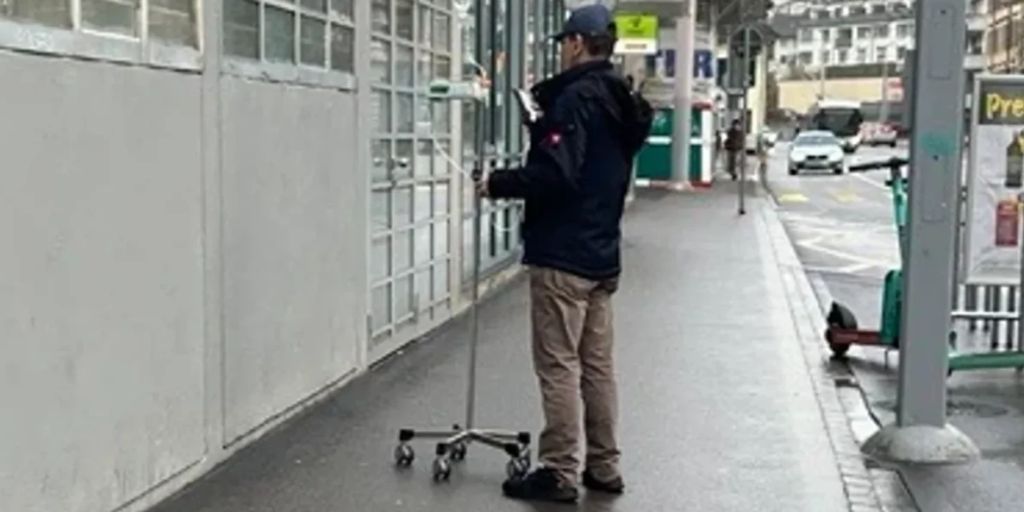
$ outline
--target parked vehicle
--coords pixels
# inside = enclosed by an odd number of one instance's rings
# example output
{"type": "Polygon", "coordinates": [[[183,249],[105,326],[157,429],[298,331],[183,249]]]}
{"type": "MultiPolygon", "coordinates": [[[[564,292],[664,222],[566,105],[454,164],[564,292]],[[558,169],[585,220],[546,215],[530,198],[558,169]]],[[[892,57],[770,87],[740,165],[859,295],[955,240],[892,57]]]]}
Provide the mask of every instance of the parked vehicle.
{"type": "Polygon", "coordinates": [[[844,169],[844,161],[845,155],[841,140],[832,133],[827,131],[807,131],[799,134],[795,139],[790,149],[788,157],[788,167],[790,175],[796,175],[803,170],[829,170],[836,174],[842,174],[844,169]]]}
{"type": "Polygon", "coordinates": [[[887,123],[864,123],[862,126],[862,135],[863,143],[872,146],[883,146],[896,147],[898,140],[898,132],[893,126],[887,123]]]}

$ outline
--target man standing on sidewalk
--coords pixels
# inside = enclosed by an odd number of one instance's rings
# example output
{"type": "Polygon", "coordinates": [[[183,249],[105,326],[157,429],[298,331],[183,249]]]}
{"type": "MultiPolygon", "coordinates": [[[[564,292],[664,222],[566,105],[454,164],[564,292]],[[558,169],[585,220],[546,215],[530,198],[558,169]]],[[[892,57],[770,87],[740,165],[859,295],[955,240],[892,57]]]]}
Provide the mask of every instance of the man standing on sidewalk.
{"type": "Polygon", "coordinates": [[[525,199],[524,240],[524,263],[530,267],[532,353],[542,395],[545,426],[539,441],[539,469],[521,479],[508,480],[503,486],[504,494],[515,499],[568,502],[576,501],[581,429],[586,433],[586,455],[582,480],[588,489],[619,494],[625,489],[619,470],[620,453],[616,438],[617,396],[612,357],[613,349],[611,296],[615,292],[620,271],[620,225],[634,157],[648,135],[652,116],[649,106],[632,93],[609,61],[615,44],[615,29],[611,13],[605,6],[593,5],[576,9],[555,39],[561,44],[562,73],[534,87],[533,93],[543,115],[530,126],[531,147],[525,168],[499,171],[481,180],[478,191],[486,197],[525,199]]]}
{"type": "Polygon", "coordinates": [[[738,170],[737,168],[740,163],[740,152],[745,151],[745,145],[744,134],[741,128],[739,120],[734,120],[728,129],[725,143],[725,147],[727,154],[727,171],[733,181],[738,180],[738,170]]]}

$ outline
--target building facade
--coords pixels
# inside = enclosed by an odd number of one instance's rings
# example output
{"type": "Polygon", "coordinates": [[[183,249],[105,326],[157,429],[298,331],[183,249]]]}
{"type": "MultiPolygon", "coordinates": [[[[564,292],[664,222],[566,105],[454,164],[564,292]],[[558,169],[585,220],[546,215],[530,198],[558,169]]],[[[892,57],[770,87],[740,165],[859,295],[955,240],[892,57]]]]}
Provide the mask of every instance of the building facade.
{"type": "MultiPolygon", "coordinates": [[[[513,162],[525,147],[511,92],[556,70],[556,49],[541,37],[559,26],[565,7],[556,0],[0,0],[0,152],[6,185],[0,193],[6,248],[0,255],[0,401],[10,408],[0,424],[0,491],[4,509],[24,512],[141,510],[166,497],[264,433],[467,307],[471,284],[472,186],[465,174],[480,162],[479,148],[513,162]],[[486,105],[430,101],[426,86],[432,79],[456,80],[482,74],[491,85],[486,105]]],[[[518,205],[488,204],[481,236],[487,287],[503,279],[518,255],[518,205]]]]}
{"type": "MultiPolygon", "coordinates": [[[[913,2],[909,0],[820,0],[784,2],[772,12],[772,23],[782,35],[773,46],[772,70],[779,86],[779,108],[803,112],[818,96],[837,97],[865,102],[900,101],[903,94],[900,78],[907,54],[914,46],[915,35],[913,2]]],[[[985,36],[987,5],[984,0],[967,0],[967,45],[964,68],[969,80],[986,67],[985,36]]]]}
{"type": "Polygon", "coordinates": [[[986,33],[986,53],[989,69],[993,73],[1003,74],[1024,72],[1024,2],[1017,0],[989,0],[989,15],[986,33]]]}

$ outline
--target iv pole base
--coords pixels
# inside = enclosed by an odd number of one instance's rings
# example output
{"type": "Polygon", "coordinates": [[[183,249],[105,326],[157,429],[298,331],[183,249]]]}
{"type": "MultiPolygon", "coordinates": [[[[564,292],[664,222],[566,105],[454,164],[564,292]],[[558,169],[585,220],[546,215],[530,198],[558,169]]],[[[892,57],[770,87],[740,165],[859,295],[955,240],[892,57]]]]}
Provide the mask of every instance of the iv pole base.
{"type": "Polygon", "coordinates": [[[511,458],[505,467],[509,478],[523,478],[531,468],[531,455],[530,450],[531,436],[530,432],[517,432],[487,429],[463,429],[456,424],[452,429],[443,431],[404,429],[399,430],[399,443],[395,450],[395,464],[400,468],[410,467],[416,457],[410,442],[416,439],[438,440],[436,447],[432,474],[435,482],[445,482],[449,480],[453,463],[460,462],[467,456],[469,446],[475,443],[503,451],[511,458]]]}

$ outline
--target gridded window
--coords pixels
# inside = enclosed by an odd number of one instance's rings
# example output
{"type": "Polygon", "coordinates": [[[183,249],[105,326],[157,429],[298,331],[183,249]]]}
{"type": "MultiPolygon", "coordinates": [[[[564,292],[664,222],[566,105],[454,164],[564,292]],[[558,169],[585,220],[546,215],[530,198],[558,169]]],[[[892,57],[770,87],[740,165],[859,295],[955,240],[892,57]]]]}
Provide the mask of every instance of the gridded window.
{"type": "Polygon", "coordinates": [[[354,0],[225,0],[224,22],[225,26],[225,53],[232,56],[275,63],[351,73],[354,69],[354,0]]]}
{"type": "MultiPolygon", "coordinates": [[[[0,17],[26,22],[61,28],[79,27],[85,32],[134,38],[141,38],[143,26],[148,27],[148,38],[164,43],[193,47],[198,47],[198,31],[197,2],[193,0],[0,0],[0,17]],[[149,13],[145,20],[142,13],[149,13]]],[[[232,0],[228,0],[229,8],[232,0]]]]}
{"type": "Polygon", "coordinates": [[[152,38],[194,47],[197,42],[195,29],[197,22],[195,10],[195,2],[191,0],[150,0],[149,9],[149,34],[152,38]]]}
{"type": "Polygon", "coordinates": [[[140,0],[81,0],[82,23],[85,28],[98,31],[121,34],[129,36],[136,36],[138,32],[138,10],[140,6],[140,0]]]}
{"type": "Polygon", "coordinates": [[[71,26],[71,6],[69,0],[0,0],[0,16],[22,21],[32,22],[51,26],[67,28],[71,26]]]}
{"type": "Polygon", "coordinates": [[[436,78],[452,79],[451,43],[453,16],[449,2],[421,0],[368,0],[371,14],[370,73],[374,118],[371,146],[372,167],[371,224],[371,262],[373,318],[370,324],[375,345],[420,324],[420,319],[439,319],[450,313],[450,249],[452,169],[448,162],[452,136],[451,109],[448,104],[431,102],[422,92],[429,81],[436,78]]]}

